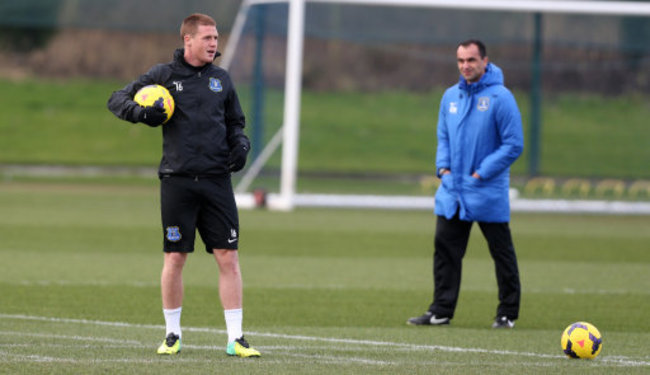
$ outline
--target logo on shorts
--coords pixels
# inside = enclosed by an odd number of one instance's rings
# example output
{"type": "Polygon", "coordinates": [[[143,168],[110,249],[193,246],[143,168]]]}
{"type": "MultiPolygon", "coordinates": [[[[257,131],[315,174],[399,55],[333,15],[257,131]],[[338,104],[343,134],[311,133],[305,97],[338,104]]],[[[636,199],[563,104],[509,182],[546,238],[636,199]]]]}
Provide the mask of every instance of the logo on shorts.
{"type": "Polygon", "coordinates": [[[229,237],[228,242],[228,243],[232,244],[232,243],[236,242],[238,238],[237,237],[237,231],[235,229],[231,229],[230,239],[229,237]]]}
{"type": "Polygon", "coordinates": [[[179,242],[182,237],[180,230],[178,226],[171,226],[166,228],[166,239],[171,242],[179,242]]]}

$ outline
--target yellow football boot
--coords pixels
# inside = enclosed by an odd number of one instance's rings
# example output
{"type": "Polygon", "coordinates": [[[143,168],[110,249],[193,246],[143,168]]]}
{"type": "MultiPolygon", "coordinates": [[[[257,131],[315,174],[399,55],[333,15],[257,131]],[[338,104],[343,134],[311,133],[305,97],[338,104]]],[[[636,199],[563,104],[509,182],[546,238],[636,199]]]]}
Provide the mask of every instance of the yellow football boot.
{"type": "Polygon", "coordinates": [[[243,358],[250,357],[259,357],[261,356],[260,352],[250,346],[244,338],[243,335],[242,337],[232,342],[228,343],[226,350],[226,353],[231,356],[238,356],[243,358]]]}
{"type": "Polygon", "coordinates": [[[156,354],[167,355],[171,355],[175,354],[180,353],[181,349],[181,340],[179,336],[171,332],[165,339],[158,349],[156,354]]]}

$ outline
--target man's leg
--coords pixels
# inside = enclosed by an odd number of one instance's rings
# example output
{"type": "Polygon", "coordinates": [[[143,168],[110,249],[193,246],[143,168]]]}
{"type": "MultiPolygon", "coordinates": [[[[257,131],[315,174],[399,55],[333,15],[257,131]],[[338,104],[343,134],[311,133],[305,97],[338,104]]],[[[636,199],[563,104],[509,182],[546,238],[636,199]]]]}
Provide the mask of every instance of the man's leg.
{"type": "Polygon", "coordinates": [[[465,254],[472,224],[472,222],[462,221],[456,216],[449,220],[442,216],[437,216],[437,220],[434,244],[435,248],[433,266],[434,288],[434,299],[429,309],[434,316],[453,318],[459,293],[462,270],[462,260],[465,254]]]}
{"type": "Polygon", "coordinates": [[[249,346],[243,336],[242,321],[243,323],[243,286],[237,250],[218,249],[214,249],[213,253],[219,268],[219,292],[224,314],[228,336],[228,345],[226,351],[228,355],[244,357],[259,357],[261,353],[249,346]]]}
{"type": "Polygon", "coordinates": [[[163,309],[176,309],[182,306],[183,294],[183,289],[182,270],[188,255],[187,253],[175,252],[164,253],[164,262],[161,277],[161,283],[162,301],[163,309]]]}
{"type": "Polygon", "coordinates": [[[238,250],[213,249],[213,253],[219,268],[219,293],[222,305],[225,310],[242,309],[243,291],[242,280],[238,257],[238,250]]]}
{"type": "Polygon", "coordinates": [[[495,264],[495,269],[499,293],[499,304],[497,310],[497,317],[506,316],[509,320],[513,321],[518,318],[520,303],[520,296],[521,290],[517,259],[508,223],[478,223],[488,243],[490,252],[495,264]]]}
{"type": "Polygon", "coordinates": [[[164,262],[161,274],[161,290],[163,310],[166,326],[166,338],[162,345],[158,349],[158,354],[175,354],[180,352],[180,343],[182,335],[180,324],[183,295],[183,291],[182,270],[187,257],[187,253],[173,252],[166,252],[164,255],[164,262]]]}

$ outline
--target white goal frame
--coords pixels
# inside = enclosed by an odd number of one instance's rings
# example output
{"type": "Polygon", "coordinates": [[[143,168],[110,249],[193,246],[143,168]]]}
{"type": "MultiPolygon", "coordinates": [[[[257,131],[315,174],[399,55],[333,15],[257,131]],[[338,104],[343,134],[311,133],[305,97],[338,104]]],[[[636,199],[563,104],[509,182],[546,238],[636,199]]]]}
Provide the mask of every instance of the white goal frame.
{"type": "MultiPolygon", "coordinates": [[[[221,67],[228,69],[231,64],[245,24],[249,10],[253,5],[287,3],[289,7],[283,123],[278,132],[248,169],[236,190],[242,206],[254,205],[252,196],[242,195],[273,152],[282,143],[282,162],[279,194],[272,194],[267,197],[267,206],[272,209],[288,211],[293,210],[296,205],[310,205],[308,196],[297,197],[296,190],[300,120],[300,103],[302,84],[302,70],[305,12],[305,3],[331,3],[357,5],[436,8],[534,13],[587,14],[595,15],[650,16],[650,2],[607,1],[519,0],[467,0],[460,2],[445,0],[243,0],[240,7],[221,61],[221,67]]],[[[376,197],[376,206],[380,208],[384,206],[381,202],[397,198],[376,197]]],[[[314,201],[313,206],[322,206],[323,196],[319,194],[314,201]]],[[[338,200],[342,206],[350,206],[345,203],[351,200],[343,197],[338,200]]],[[[329,207],[336,206],[336,198],[327,200],[329,207]]],[[[362,206],[373,207],[371,201],[362,206]]],[[[646,213],[650,213],[650,207],[646,207],[646,213]]],[[[514,203],[513,210],[518,206],[514,203]]],[[[531,208],[529,203],[526,208],[531,208]]]]}

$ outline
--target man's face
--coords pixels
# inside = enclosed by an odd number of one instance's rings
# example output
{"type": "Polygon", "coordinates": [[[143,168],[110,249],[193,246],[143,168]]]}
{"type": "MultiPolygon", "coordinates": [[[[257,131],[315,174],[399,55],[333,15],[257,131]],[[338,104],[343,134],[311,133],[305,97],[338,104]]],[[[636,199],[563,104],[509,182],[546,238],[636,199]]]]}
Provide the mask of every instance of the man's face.
{"type": "Polygon", "coordinates": [[[185,48],[189,58],[187,62],[193,65],[198,66],[212,63],[217,52],[218,42],[218,33],[215,26],[203,25],[199,25],[197,32],[193,35],[185,35],[185,48]]]}
{"type": "Polygon", "coordinates": [[[481,58],[478,46],[471,44],[467,47],[459,46],[457,50],[457,62],[460,73],[468,83],[473,83],[478,82],[484,73],[488,60],[487,55],[485,58],[481,58]]]}

